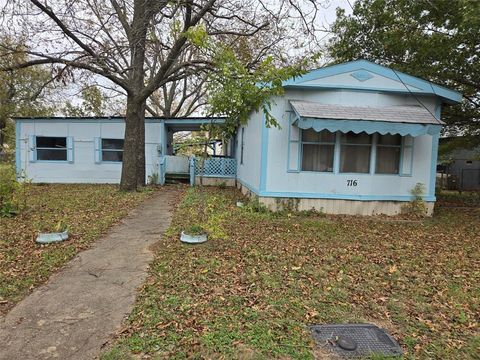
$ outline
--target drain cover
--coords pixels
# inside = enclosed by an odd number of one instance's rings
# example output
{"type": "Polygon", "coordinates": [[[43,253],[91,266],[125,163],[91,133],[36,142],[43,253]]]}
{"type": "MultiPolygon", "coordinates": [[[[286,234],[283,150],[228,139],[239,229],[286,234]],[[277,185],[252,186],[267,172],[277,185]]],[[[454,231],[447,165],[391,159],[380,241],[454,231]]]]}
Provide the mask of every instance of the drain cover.
{"type": "Polygon", "coordinates": [[[325,348],[330,349],[335,353],[343,357],[362,357],[374,355],[394,356],[398,356],[402,355],[402,350],[396,341],[384,330],[372,324],[333,324],[331,325],[313,325],[309,327],[318,346],[325,348]]]}

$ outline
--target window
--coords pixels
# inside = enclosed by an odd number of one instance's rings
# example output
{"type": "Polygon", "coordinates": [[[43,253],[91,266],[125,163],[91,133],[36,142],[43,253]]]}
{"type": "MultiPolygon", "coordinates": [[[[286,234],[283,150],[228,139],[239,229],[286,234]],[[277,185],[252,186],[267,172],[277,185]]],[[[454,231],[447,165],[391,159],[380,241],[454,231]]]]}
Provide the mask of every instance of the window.
{"type": "Polygon", "coordinates": [[[101,150],[102,157],[102,161],[117,162],[122,162],[123,158],[123,154],[124,140],[122,139],[107,139],[101,138],[101,144],[102,152],[101,150]]]}
{"type": "Polygon", "coordinates": [[[302,130],[302,160],[301,167],[302,171],[333,172],[335,140],[335,133],[325,130],[318,132],[312,129],[302,130]]]}
{"type": "Polygon", "coordinates": [[[245,130],[243,127],[241,130],[241,141],[240,145],[241,147],[240,160],[240,164],[244,165],[243,164],[244,154],[244,134],[245,130]]]}
{"type": "Polygon", "coordinates": [[[400,157],[402,145],[401,144],[402,140],[400,135],[388,135],[379,135],[378,137],[376,153],[376,165],[375,172],[378,174],[399,174],[400,168],[400,157]]]}
{"type": "Polygon", "coordinates": [[[36,160],[45,161],[67,161],[67,137],[57,137],[35,136],[36,160]]]}
{"type": "Polygon", "coordinates": [[[370,158],[372,142],[372,136],[364,132],[357,134],[353,132],[346,133],[342,133],[341,140],[340,170],[340,172],[351,173],[370,173],[370,158]]]}

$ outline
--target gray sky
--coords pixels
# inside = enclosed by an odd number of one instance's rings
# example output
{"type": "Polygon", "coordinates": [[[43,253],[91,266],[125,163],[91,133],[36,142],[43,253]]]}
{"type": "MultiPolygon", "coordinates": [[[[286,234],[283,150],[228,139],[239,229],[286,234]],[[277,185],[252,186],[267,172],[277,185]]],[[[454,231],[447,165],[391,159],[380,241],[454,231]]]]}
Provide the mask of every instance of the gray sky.
{"type": "MultiPolygon", "coordinates": [[[[351,14],[352,10],[347,0],[326,0],[325,2],[325,6],[324,13],[321,17],[322,19],[322,23],[327,26],[332,24],[334,22],[336,13],[336,8],[339,7],[345,9],[345,10],[347,14],[351,14]]],[[[356,0],[350,0],[352,7],[355,1],[356,0]]]]}
{"type": "MultiPolygon", "coordinates": [[[[329,29],[335,20],[336,16],[336,8],[343,8],[347,14],[352,14],[351,4],[352,6],[356,0],[316,0],[319,5],[319,12],[317,20],[318,28],[323,29],[329,29]]],[[[71,93],[68,96],[72,102],[76,104],[79,100],[76,94],[81,89],[71,83],[71,87],[67,93],[71,93]]],[[[322,42],[326,42],[330,36],[328,32],[318,32],[318,39],[322,42]]],[[[93,75],[92,80],[101,85],[105,84],[106,85],[110,83],[106,80],[93,75]]],[[[0,0],[0,9],[6,4],[8,0],[0,0]]]]}

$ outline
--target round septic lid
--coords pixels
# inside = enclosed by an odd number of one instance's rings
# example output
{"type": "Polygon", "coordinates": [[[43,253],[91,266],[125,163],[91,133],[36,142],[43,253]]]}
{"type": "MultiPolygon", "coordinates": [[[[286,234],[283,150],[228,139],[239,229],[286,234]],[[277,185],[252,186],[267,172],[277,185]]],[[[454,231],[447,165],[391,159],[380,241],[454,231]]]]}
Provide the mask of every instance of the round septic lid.
{"type": "Polygon", "coordinates": [[[345,350],[352,351],[356,349],[357,348],[357,344],[352,338],[348,337],[343,337],[342,335],[337,341],[337,345],[341,348],[345,350]]]}

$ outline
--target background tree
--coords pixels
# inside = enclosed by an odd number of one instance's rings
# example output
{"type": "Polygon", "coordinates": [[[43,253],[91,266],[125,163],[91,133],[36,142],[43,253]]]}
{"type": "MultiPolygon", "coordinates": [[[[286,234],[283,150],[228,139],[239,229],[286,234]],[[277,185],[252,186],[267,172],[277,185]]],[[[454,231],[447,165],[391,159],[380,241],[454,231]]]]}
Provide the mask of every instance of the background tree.
{"type": "Polygon", "coordinates": [[[382,64],[460,91],[464,97],[463,104],[444,108],[442,118],[447,124],[446,133],[464,135],[469,139],[464,143],[472,145],[480,143],[480,43],[480,1],[476,0],[357,0],[354,5],[352,15],[346,15],[344,10],[337,9],[337,19],[332,28],[333,36],[329,45],[329,52],[335,63],[362,58],[382,64]]]}
{"type": "MultiPolygon", "coordinates": [[[[22,69],[0,72],[0,152],[8,152],[7,149],[14,150],[14,136],[15,138],[13,117],[46,116],[53,115],[56,107],[52,99],[55,86],[55,75],[52,79],[52,71],[42,66],[33,68],[22,68],[22,69]]],[[[4,47],[0,46],[0,67],[13,67],[18,64],[24,63],[27,59],[26,54],[22,51],[16,53],[12,53],[3,51],[4,47]]],[[[24,49],[24,45],[16,43],[8,38],[1,38],[0,43],[11,48],[19,48],[24,49]]]]}
{"type": "MultiPolygon", "coordinates": [[[[200,55],[190,58],[184,55],[206,36],[219,38],[226,36],[250,37],[270,27],[288,26],[311,35],[315,33],[314,23],[317,13],[317,0],[283,0],[272,3],[261,0],[178,0],[174,1],[116,0],[83,0],[31,1],[9,0],[4,10],[4,26],[12,36],[23,36],[29,40],[29,60],[16,67],[21,68],[42,64],[61,64],[66,68],[83,69],[104,77],[127,94],[126,124],[121,184],[122,190],[134,190],[145,184],[145,127],[144,118],[148,99],[155,91],[172,82],[179,81],[196,73],[211,70],[211,60],[200,55]]],[[[19,51],[6,47],[10,51],[19,51]]]]}
{"type": "MultiPolygon", "coordinates": [[[[200,111],[205,104],[205,89],[206,71],[199,68],[198,70],[181,79],[169,82],[161,86],[158,90],[154,91],[147,100],[147,111],[151,116],[166,117],[186,117],[200,111]]],[[[180,61],[184,62],[192,60],[199,57],[206,58],[203,54],[200,54],[197,47],[191,47],[182,54],[180,61]]],[[[158,61],[164,61],[162,52],[158,52],[157,55],[159,57],[158,61]]]]}
{"type": "Polygon", "coordinates": [[[93,85],[85,88],[81,91],[79,104],[75,104],[70,101],[66,101],[65,106],[60,110],[67,116],[77,117],[88,116],[100,117],[103,116],[110,116],[114,115],[108,107],[108,100],[106,96],[100,89],[98,86],[93,85]]]}

